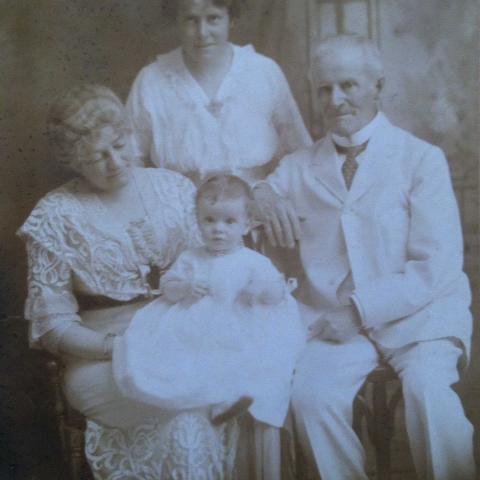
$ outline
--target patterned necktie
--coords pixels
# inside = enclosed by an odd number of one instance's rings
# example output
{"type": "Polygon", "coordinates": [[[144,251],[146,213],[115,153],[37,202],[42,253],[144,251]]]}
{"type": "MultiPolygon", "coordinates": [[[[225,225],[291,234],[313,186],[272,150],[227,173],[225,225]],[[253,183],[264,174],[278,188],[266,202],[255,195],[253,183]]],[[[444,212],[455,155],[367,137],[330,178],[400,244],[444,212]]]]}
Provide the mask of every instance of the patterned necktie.
{"type": "Polygon", "coordinates": [[[368,141],[360,145],[349,147],[345,147],[335,144],[335,147],[338,153],[346,156],[345,160],[342,166],[342,173],[344,177],[345,183],[348,190],[350,189],[354,176],[358,167],[358,163],[355,158],[367,148],[368,141]]]}

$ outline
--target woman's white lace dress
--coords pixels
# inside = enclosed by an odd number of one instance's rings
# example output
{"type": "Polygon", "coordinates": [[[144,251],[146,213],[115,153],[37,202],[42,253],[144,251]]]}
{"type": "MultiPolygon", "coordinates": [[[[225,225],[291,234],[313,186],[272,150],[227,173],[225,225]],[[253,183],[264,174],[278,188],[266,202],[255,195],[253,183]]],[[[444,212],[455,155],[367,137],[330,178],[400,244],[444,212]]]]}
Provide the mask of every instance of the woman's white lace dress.
{"type": "MultiPolygon", "coordinates": [[[[129,305],[79,313],[77,295],[102,296],[126,302],[141,295],[148,296],[151,289],[147,281],[151,264],[164,271],[184,249],[198,244],[198,235],[194,213],[194,185],[183,176],[165,169],[133,169],[132,174],[142,197],[147,217],[131,224],[127,231],[111,217],[99,199],[82,179],[74,180],[46,195],[37,205],[18,233],[26,242],[29,263],[28,282],[28,295],[25,307],[25,316],[30,322],[30,340],[33,346],[41,346],[41,336],[54,331],[58,339],[73,322],[80,322],[97,331],[123,333],[138,306],[129,305]]],[[[213,430],[205,414],[193,412],[178,414],[164,412],[124,399],[114,384],[111,363],[66,359],[65,391],[70,402],[87,416],[86,454],[96,479],[174,479],[189,480],[230,478],[236,446],[235,424],[213,430]]]]}
{"type": "Polygon", "coordinates": [[[149,160],[156,165],[178,171],[188,176],[196,183],[213,172],[227,172],[235,174],[250,182],[263,179],[268,172],[271,161],[304,146],[309,145],[311,141],[287,82],[279,66],[271,59],[257,53],[251,45],[243,47],[232,45],[233,53],[232,64],[213,100],[209,99],[184,64],[181,47],[159,57],[156,61],[141,70],[132,87],[127,104],[129,112],[133,120],[138,154],[144,160],[149,160]]]}

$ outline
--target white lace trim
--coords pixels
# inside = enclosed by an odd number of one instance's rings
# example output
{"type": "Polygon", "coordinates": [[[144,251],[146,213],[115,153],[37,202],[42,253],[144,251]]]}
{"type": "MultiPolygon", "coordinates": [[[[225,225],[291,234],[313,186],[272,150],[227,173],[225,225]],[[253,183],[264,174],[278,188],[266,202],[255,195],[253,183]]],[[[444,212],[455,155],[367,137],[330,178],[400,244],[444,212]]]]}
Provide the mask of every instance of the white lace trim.
{"type": "Polygon", "coordinates": [[[176,416],[164,424],[157,418],[151,418],[127,431],[116,428],[106,428],[88,419],[85,437],[85,452],[95,480],[123,480],[127,479],[150,480],[233,480],[235,476],[235,460],[239,435],[239,428],[236,421],[214,428],[205,415],[187,412],[176,416]]]}

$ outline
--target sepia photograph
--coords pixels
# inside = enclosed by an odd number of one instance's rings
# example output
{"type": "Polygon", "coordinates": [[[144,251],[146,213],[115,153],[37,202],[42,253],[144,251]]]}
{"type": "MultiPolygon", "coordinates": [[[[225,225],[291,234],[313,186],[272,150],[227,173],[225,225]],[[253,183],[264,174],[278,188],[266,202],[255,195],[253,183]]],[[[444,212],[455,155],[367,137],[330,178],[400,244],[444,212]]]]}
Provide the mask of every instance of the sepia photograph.
{"type": "Polygon", "coordinates": [[[0,0],[1,76],[0,87],[0,480],[475,480],[480,469],[480,59],[480,12],[477,0],[7,0],[0,0]]]}

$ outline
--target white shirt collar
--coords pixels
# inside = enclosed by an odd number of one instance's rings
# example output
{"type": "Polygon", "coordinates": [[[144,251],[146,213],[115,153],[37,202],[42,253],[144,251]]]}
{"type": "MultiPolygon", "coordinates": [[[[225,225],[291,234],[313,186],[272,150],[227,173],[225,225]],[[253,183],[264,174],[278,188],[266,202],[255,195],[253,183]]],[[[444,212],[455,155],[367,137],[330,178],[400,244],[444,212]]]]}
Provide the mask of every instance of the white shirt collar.
{"type": "Polygon", "coordinates": [[[382,113],[378,112],[372,120],[366,125],[361,129],[353,134],[349,137],[344,137],[337,134],[331,133],[332,138],[335,144],[345,147],[357,146],[362,144],[366,142],[370,139],[378,125],[381,121],[382,113]]]}

